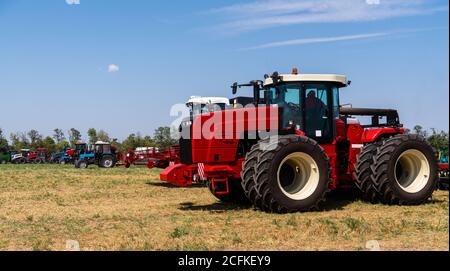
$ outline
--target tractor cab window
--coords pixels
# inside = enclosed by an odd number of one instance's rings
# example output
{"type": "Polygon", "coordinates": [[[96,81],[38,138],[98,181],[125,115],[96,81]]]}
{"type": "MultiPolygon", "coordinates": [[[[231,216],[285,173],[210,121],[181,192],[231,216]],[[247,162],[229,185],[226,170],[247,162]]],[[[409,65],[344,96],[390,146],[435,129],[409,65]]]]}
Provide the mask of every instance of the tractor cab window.
{"type": "Polygon", "coordinates": [[[296,129],[301,130],[302,124],[301,99],[301,84],[283,84],[271,88],[266,98],[269,105],[275,105],[281,108],[281,128],[293,127],[296,129]]]}
{"type": "Polygon", "coordinates": [[[334,85],[332,89],[333,101],[333,118],[336,120],[340,118],[340,110],[339,112],[340,107],[339,92],[339,88],[335,86],[334,85]]]}
{"type": "Polygon", "coordinates": [[[102,148],[102,153],[108,154],[106,153],[112,153],[111,149],[111,145],[103,145],[102,148]]]}
{"type": "Polygon", "coordinates": [[[305,132],[307,136],[312,138],[319,139],[325,139],[332,136],[331,123],[331,119],[329,107],[329,102],[330,98],[329,91],[329,86],[322,84],[309,84],[304,87],[306,96],[305,101],[305,132]]]}

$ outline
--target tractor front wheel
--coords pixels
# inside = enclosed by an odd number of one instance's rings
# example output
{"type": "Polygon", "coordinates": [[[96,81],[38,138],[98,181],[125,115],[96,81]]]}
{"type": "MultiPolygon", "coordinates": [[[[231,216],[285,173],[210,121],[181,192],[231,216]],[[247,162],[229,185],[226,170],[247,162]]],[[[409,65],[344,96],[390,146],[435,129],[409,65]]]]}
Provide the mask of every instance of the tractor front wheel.
{"type": "Polygon", "coordinates": [[[416,135],[399,135],[392,138],[385,140],[381,146],[379,147],[372,166],[373,173],[372,180],[374,187],[381,196],[381,201],[386,204],[396,204],[413,205],[420,204],[430,198],[432,194],[437,188],[438,176],[437,156],[430,144],[423,137],[416,135]]]}
{"type": "Polygon", "coordinates": [[[260,209],[268,212],[281,213],[316,210],[320,208],[320,204],[324,202],[326,198],[326,194],[330,191],[329,187],[331,182],[329,160],[323,148],[315,141],[307,137],[294,135],[289,135],[276,138],[269,138],[259,143],[259,147],[261,151],[254,167],[254,180],[257,191],[256,197],[253,201],[254,206],[260,209]]]}
{"type": "Polygon", "coordinates": [[[76,160],[74,164],[75,166],[75,168],[79,168],[84,169],[88,168],[88,165],[87,161],[83,160],[76,160]]]}

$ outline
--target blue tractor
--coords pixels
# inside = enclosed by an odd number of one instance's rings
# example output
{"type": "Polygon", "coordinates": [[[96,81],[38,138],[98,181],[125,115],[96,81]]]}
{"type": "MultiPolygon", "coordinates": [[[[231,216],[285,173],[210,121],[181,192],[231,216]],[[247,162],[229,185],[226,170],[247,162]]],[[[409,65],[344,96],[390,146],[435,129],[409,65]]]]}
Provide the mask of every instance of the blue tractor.
{"type": "Polygon", "coordinates": [[[79,155],[78,159],[75,162],[75,168],[88,168],[89,165],[95,164],[103,168],[111,168],[115,166],[118,160],[116,152],[116,148],[109,143],[99,141],[94,144],[88,146],[87,150],[79,155]]]}

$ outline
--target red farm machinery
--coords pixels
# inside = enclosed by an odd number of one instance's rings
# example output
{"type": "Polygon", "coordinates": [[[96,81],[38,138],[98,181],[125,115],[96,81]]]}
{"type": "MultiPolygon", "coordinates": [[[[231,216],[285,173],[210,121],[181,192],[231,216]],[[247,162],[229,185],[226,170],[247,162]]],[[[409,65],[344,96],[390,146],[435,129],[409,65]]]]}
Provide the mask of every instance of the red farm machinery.
{"type": "Polygon", "coordinates": [[[407,205],[421,204],[429,198],[438,186],[439,172],[437,153],[425,139],[418,135],[406,134],[397,111],[392,109],[376,109],[342,107],[339,100],[339,91],[351,84],[344,75],[328,74],[299,74],[295,68],[291,74],[279,74],[265,75],[263,80],[252,81],[248,84],[232,84],[233,94],[241,87],[253,87],[253,104],[245,107],[197,115],[191,120],[181,125],[180,154],[180,163],[168,167],[160,175],[161,180],[181,186],[191,185],[193,181],[203,181],[218,199],[228,202],[248,201],[262,211],[279,213],[307,211],[320,208],[330,191],[338,189],[358,188],[365,199],[371,202],[407,205]],[[361,122],[362,116],[370,120],[366,125],[361,122]]]}
{"type": "Polygon", "coordinates": [[[172,164],[176,164],[180,162],[179,155],[179,145],[169,147],[165,148],[149,147],[141,147],[134,150],[129,150],[127,154],[119,154],[119,160],[127,169],[132,165],[147,165],[148,168],[159,168],[163,169],[167,167],[172,164]]]}

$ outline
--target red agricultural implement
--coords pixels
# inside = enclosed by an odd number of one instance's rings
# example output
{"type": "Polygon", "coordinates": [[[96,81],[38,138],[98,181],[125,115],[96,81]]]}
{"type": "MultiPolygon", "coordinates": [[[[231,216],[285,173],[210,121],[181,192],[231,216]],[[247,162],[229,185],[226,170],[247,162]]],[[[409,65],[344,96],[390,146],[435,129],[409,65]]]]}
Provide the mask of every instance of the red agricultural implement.
{"type": "Polygon", "coordinates": [[[127,155],[121,154],[119,155],[119,159],[124,166],[128,168],[132,165],[147,165],[148,168],[165,168],[172,164],[179,163],[179,146],[175,145],[168,148],[162,148],[150,147],[138,148],[135,150],[129,150],[127,155]]]}
{"type": "Polygon", "coordinates": [[[351,84],[345,76],[329,74],[299,74],[295,68],[291,74],[281,74],[266,75],[264,81],[256,80],[244,85],[232,84],[233,94],[237,93],[238,88],[246,86],[253,87],[254,106],[198,115],[187,123],[182,124],[180,144],[180,163],[168,167],[160,175],[161,180],[182,186],[190,185],[194,180],[203,180],[217,198],[226,202],[250,201],[256,208],[269,212],[283,213],[317,209],[326,201],[328,193],[339,188],[358,187],[365,200],[390,204],[421,204],[431,197],[438,185],[439,171],[437,155],[429,143],[422,136],[406,134],[397,111],[392,109],[349,108],[340,105],[339,91],[351,84]],[[370,123],[362,123],[357,117],[370,117],[370,123]]]}

